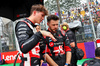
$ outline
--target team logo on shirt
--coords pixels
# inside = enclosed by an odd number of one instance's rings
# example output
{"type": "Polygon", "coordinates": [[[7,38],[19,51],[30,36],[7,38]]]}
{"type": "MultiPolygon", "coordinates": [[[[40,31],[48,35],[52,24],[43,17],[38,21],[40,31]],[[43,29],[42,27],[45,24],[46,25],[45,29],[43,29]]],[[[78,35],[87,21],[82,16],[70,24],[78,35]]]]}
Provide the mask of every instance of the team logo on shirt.
{"type": "Polygon", "coordinates": [[[51,41],[49,44],[50,47],[53,47],[54,45],[53,41],[52,43],[51,41]]]}

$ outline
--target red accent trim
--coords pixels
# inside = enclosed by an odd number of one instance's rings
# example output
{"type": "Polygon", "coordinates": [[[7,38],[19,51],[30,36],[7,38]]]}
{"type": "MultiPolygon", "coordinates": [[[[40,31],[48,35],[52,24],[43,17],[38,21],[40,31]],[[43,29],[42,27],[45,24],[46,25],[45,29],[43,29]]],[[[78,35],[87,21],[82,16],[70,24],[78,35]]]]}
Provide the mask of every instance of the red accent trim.
{"type": "Polygon", "coordinates": [[[51,56],[52,56],[52,54],[48,54],[51,56]]]}
{"type": "Polygon", "coordinates": [[[61,36],[59,33],[59,38],[61,36]]]}
{"type": "Polygon", "coordinates": [[[27,19],[33,23],[34,25],[35,23],[34,22],[27,18],[25,19],[27,19]]]}
{"type": "Polygon", "coordinates": [[[51,53],[50,52],[50,50],[47,45],[47,52],[51,53]]]}
{"type": "MultiPolygon", "coordinates": [[[[30,55],[30,59],[31,59],[31,57],[41,58],[40,57],[40,56],[33,54],[34,55],[30,55]]],[[[30,61],[31,61],[32,60],[30,60],[30,61]]]]}
{"type": "Polygon", "coordinates": [[[44,51],[41,53],[45,53],[45,49],[44,51]]]}
{"type": "Polygon", "coordinates": [[[29,51],[30,62],[30,66],[31,66],[31,55],[29,51]]]}
{"type": "Polygon", "coordinates": [[[24,57],[23,52],[22,55],[21,53],[22,57],[24,57]]]}
{"type": "Polygon", "coordinates": [[[87,63],[85,63],[84,66],[87,66],[87,63]]]}
{"type": "Polygon", "coordinates": [[[63,35],[64,37],[65,35],[65,31],[64,33],[62,29],[61,32],[63,35]]]}
{"type": "MultiPolygon", "coordinates": [[[[32,53],[32,50],[29,51],[30,62],[30,66],[31,66],[31,57],[34,57],[39,58],[41,57],[32,53]]],[[[35,46],[37,46],[41,43],[37,42],[39,43],[35,46]]],[[[31,48],[34,49],[36,47],[31,48]]]]}
{"type": "Polygon", "coordinates": [[[22,49],[23,47],[23,43],[21,47],[22,49]]]}
{"type": "Polygon", "coordinates": [[[71,51],[71,48],[68,46],[64,46],[65,51],[68,52],[66,51],[71,51]]]}
{"type": "Polygon", "coordinates": [[[52,32],[49,28],[47,29],[51,32],[52,32]]]}
{"type": "MultiPolygon", "coordinates": [[[[50,53],[50,49],[48,47],[48,45],[46,49],[48,50],[46,52],[50,53]]],[[[45,49],[44,51],[41,53],[45,53],[45,49]]]]}
{"type": "Polygon", "coordinates": [[[30,27],[28,23],[25,21],[21,21],[24,22],[30,27]]]}
{"type": "Polygon", "coordinates": [[[17,13],[16,17],[20,17],[19,13],[18,15],[17,13]]]}
{"type": "Polygon", "coordinates": [[[58,52],[57,54],[54,55],[57,56],[58,56],[58,52]]]}
{"type": "MultiPolygon", "coordinates": [[[[29,51],[30,58],[32,57],[36,57],[39,58],[41,57],[37,55],[32,53],[32,50],[29,51]]],[[[34,48],[40,44],[38,41],[38,44],[34,47],[32,48],[34,48]]],[[[40,49],[39,48],[39,50],[40,50],[40,49]]]]}

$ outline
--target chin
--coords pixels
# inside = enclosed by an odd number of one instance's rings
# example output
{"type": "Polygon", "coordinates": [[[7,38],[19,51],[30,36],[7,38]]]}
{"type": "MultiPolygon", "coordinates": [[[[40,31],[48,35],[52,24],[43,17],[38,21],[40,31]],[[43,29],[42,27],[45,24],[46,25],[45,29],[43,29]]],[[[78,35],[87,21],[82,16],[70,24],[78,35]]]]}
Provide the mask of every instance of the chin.
{"type": "Polygon", "coordinates": [[[56,30],[52,31],[55,32],[56,32],[56,30]]]}
{"type": "Polygon", "coordinates": [[[42,23],[40,22],[39,20],[38,24],[42,23]]]}
{"type": "Polygon", "coordinates": [[[43,21],[41,21],[37,23],[39,23],[39,24],[43,21]]]}
{"type": "Polygon", "coordinates": [[[39,22],[38,24],[40,24],[39,22]]]}

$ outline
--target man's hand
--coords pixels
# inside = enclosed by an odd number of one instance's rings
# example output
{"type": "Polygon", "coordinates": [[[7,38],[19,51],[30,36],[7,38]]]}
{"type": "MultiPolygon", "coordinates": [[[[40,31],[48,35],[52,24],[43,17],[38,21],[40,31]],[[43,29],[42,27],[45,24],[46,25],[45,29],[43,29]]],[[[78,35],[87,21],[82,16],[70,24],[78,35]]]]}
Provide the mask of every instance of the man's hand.
{"type": "Polygon", "coordinates": [[[49,66],[58,66],[58,64],[56,64],[56,62],[47,54],[43,55],[43,56],[48,63],[51,65],[49,66]],[[46,57],[47,58],[45,58],[45,57],[46,57]]]}
{"type": "MultiPolygon", "coordinates": [[[[67,52],[66,55],[66,63],[69,64],[71,63],[71,56],[72,58],[71,54],[72,56],[71,52],[67,52]]],[[[66,64],[64,65],[66,66],[66,64]]],[[[68,64],[67,66],[69,66],[68,64]]]]}
{"type": "MultiPolygon", "coordinates": [[[[45,61],[41,60],[40,62],[40,66],[42,66],[42,63],[45,61]]],[[[48,66],[49,66],[48,62],[47,65],[48,66]]]]}
{"type": "Polygon", "coordinates": [[[75,47],[75,42],[72,42],[70,43],[71,47],[75,47]]]}
{"type": "Polygon", "coordinates": [[[57,41],[51,33],[47,31],[42,30],[39,32],[41,32],[43,36],[45,36],[50,37],[53,41],[57,41]]]}

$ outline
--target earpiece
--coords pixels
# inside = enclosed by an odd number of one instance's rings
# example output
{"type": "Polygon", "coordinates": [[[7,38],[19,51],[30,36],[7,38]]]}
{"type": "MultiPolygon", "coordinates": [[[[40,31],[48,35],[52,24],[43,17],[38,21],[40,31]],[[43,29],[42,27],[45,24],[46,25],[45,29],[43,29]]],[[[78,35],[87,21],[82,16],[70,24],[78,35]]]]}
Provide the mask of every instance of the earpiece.
{"type": "Polygon", "coordinates": [[[67,30],[67,26],[63,26],[63,28],[62,26],[63,30],[67,30]]]}

